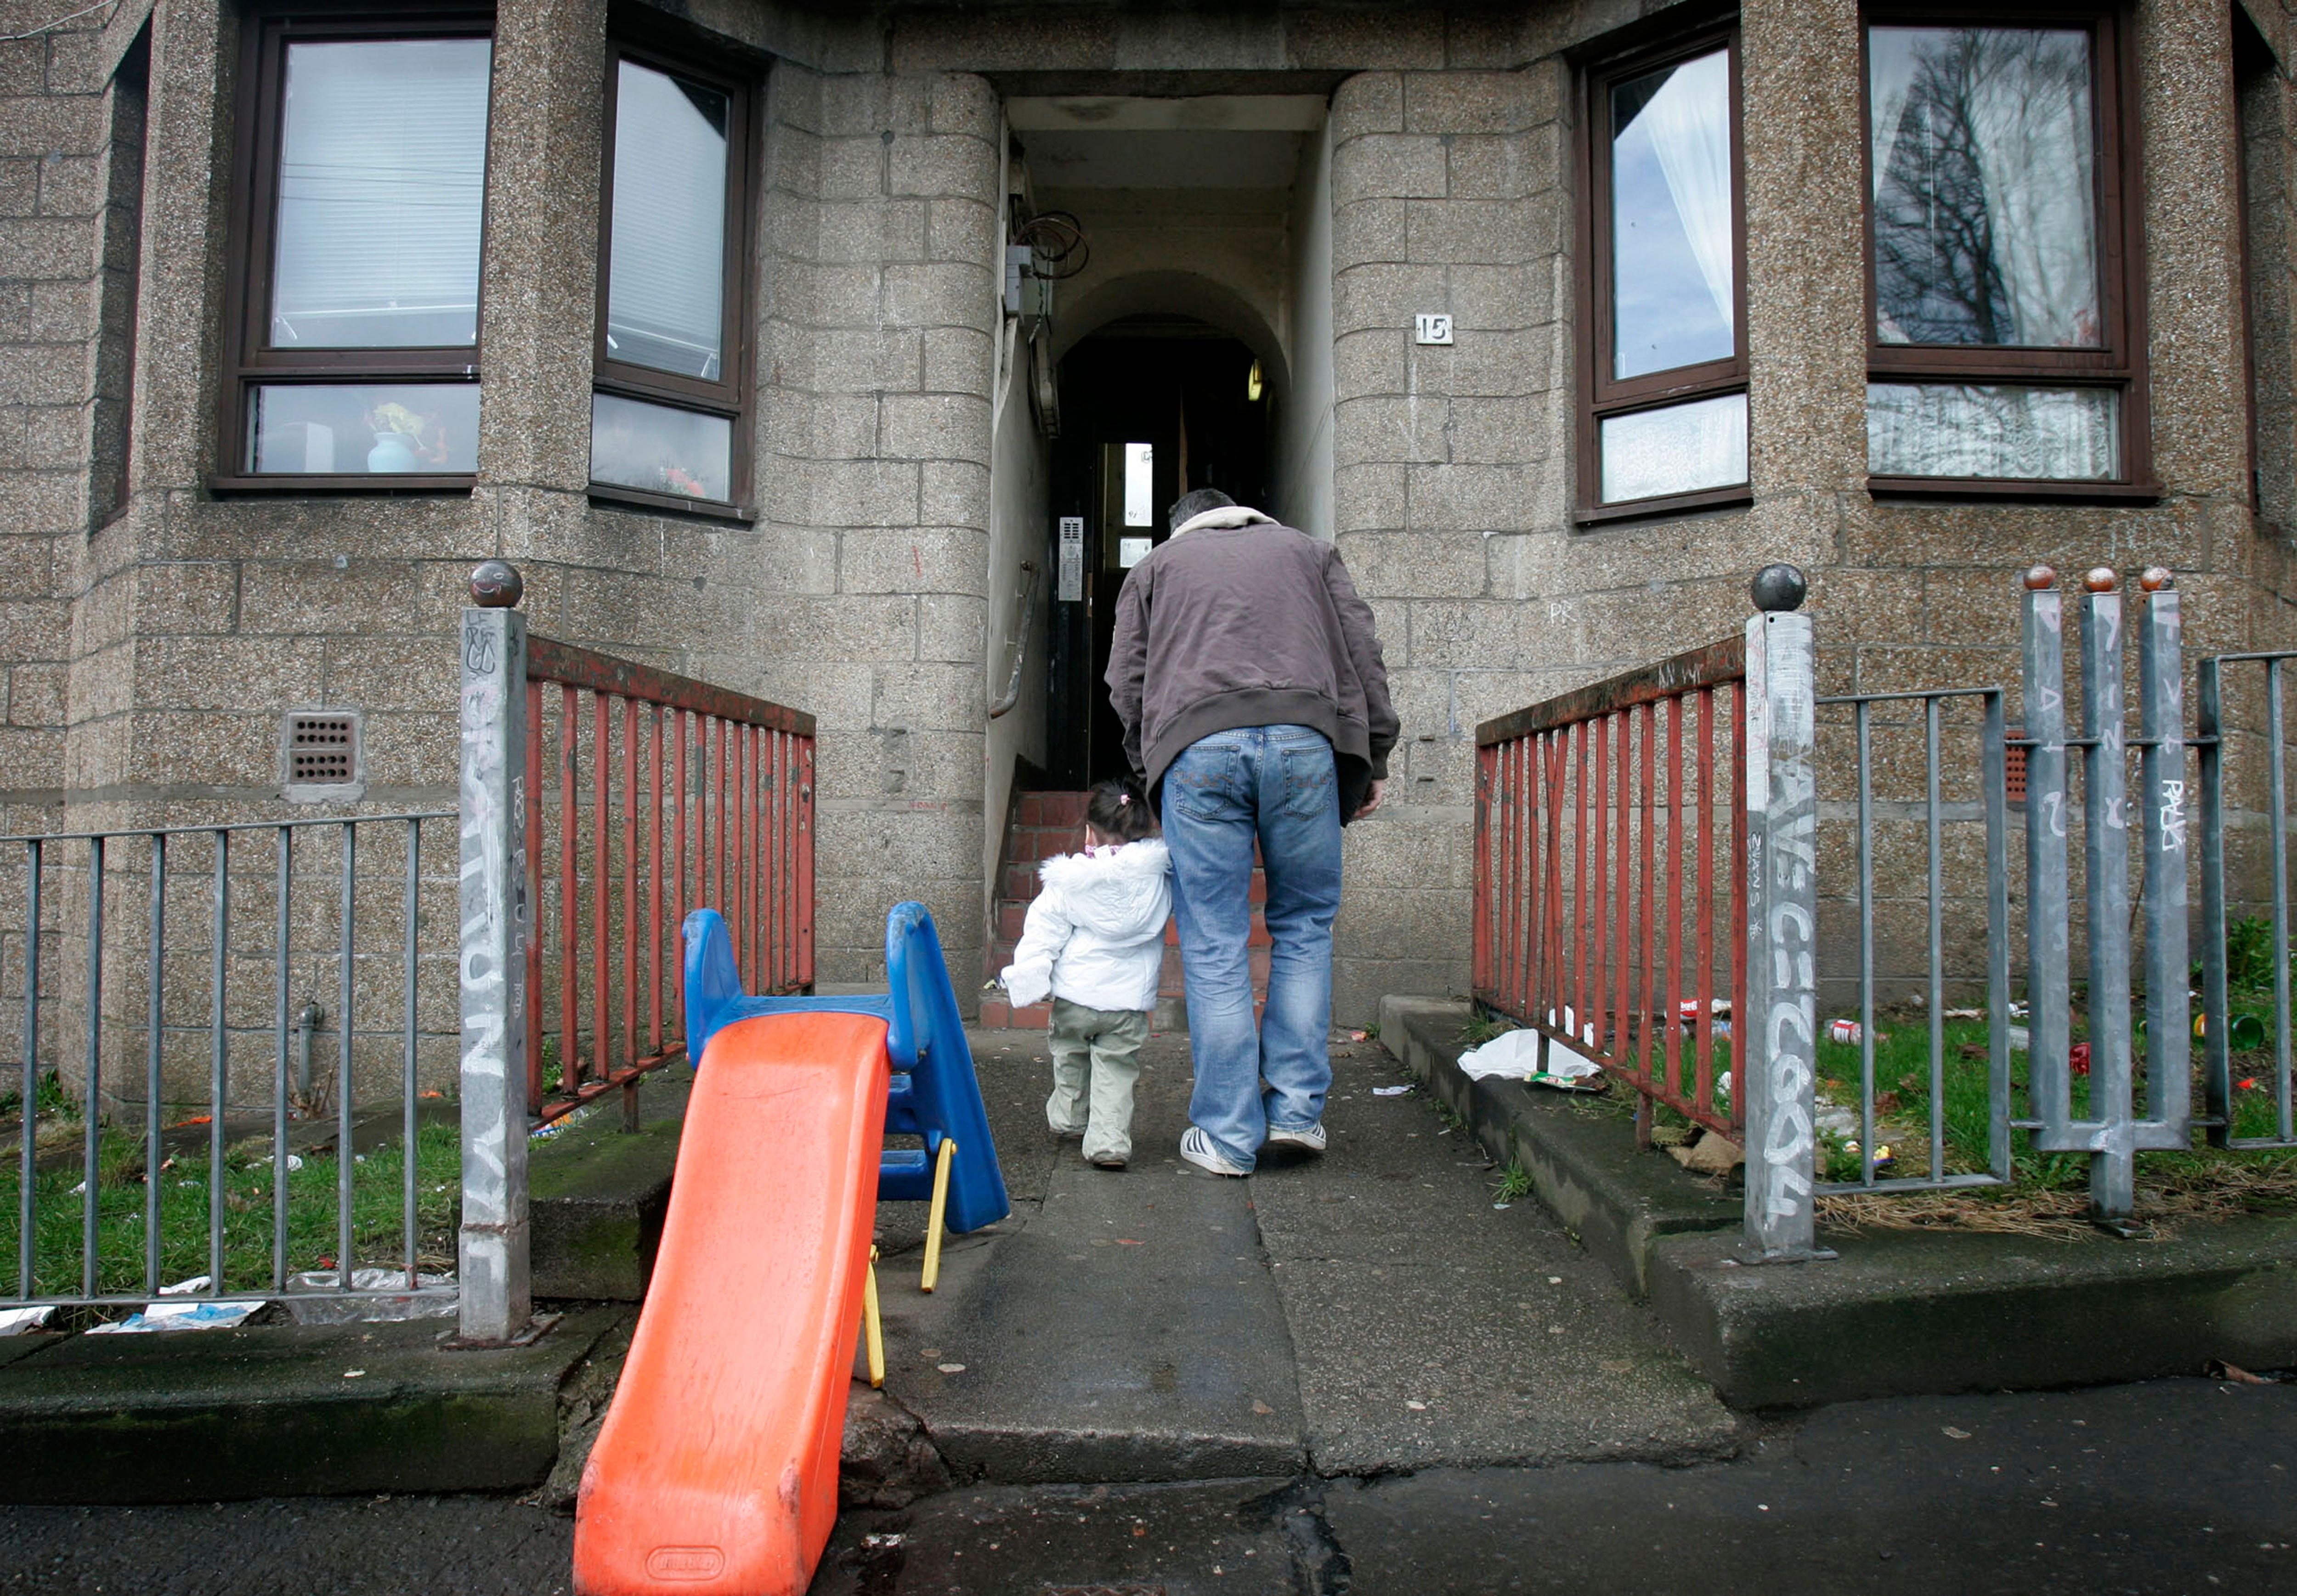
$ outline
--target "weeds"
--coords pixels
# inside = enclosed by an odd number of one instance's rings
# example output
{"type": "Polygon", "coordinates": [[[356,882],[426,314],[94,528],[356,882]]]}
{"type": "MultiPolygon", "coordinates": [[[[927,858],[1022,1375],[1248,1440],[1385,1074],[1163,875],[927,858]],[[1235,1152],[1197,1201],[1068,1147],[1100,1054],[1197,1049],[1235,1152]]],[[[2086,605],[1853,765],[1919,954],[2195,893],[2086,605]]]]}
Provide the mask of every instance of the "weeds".
{"type": "MultiPolygon", "coordinates": [[[[143,1139],[107,1129],[98,1141],[96,1283],[98,1295],[130,1295],[144,1290],[146,1177],[143,1139]]],[[[268,1139],[251,1138],[226,1151],[224,1184],[224,1290],[262,1290],[273,1286],[273,1166],[268,1139]]],[[[81,1290],[84,1209],[79,1159],[59,1160],[35,1173],[34,1296],[65,1296],[81,1290]]],[[[203,1155],[163,1159],[161,1167],[161,1281],[164,1283],[209,1271],[209,1159],[203,1155]]],[[[301,1155],[301,1167],[287,1173],[287,1272],[336,1267],[338,1161],[332,1148],[301,1155]]],[[[353,1265],[396,1262],[403,1256],[403,1148],[394,1142],[358,1156],[354,1165],[353,1265]]],[[[459,1128],[433,1123],[419,1129],[416,1140],[417,1255],[426,1269],[452,1267],[454,1216],[460,1189],[459,1128]]],[[[12,1162],[0,1168],[0,1258],[12,1270],[20,1248],[20,1168],[12,1162]]]]}
{"type": "Polygon", "coordinates": [[[1477,1003],[1461,1030],[1461,1040],[1466,1048],[1479,1047],[1502,1034],[1519,1028],[1514,1022],[1477,1003]]]}
{"type": "Polygon", "coordinates": [[[1522,1200],[1532,1194],[1532,1182],[1527,1172],[1518,1161],[1510,1164],[1494,1188],[1494,1203],[1510,1204],[1522,1200]]]}

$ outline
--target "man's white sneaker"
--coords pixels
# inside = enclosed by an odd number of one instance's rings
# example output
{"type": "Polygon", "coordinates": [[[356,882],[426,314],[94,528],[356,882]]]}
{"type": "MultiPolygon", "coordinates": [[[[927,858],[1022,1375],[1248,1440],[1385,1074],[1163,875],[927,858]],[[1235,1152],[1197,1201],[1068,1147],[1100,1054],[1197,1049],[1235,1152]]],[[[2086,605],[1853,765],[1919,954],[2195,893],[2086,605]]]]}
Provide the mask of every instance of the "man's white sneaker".
{"type": "Polygon", "coordinates": [[[1201,1128],[1191,1125],[1181,1139],[1179,1149],[1182,1157],[1190,1163],[1214,1174],[1231,1177],[1247,1177],[1251,1172],[1223,1156],[1210,1138],[1201,1128]]]}
{"type": "Polygon", "coordinates": [[[1298,1148],[1319,1153],[1324,1152],[1327,1146],[1327,1133],[1320,1122],[1305,1127],[1270,1131],[1266,1139],[1269,1144],[1298,1148]]]}

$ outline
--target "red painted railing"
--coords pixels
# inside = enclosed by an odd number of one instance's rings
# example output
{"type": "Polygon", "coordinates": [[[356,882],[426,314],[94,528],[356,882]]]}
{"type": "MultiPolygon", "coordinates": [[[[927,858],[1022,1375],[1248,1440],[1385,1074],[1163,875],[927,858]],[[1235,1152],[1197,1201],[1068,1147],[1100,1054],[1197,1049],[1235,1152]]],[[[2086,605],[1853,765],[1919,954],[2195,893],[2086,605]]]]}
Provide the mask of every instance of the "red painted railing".
{"type": "Polygon", "coordinates": [[[691,908],[718,909],[731,930],[743,979],[753,992],[807,991],[814,982],[814,718],[799,711],[536,636],[528,640],[523,842],[534,929],[526,951],[529,1100],[532,1115],[546,1123],[617,1087],[625,1090],[625,1116],[635,1120],[637,1084],[645,1073],[684,1054],[680,926],[691,908]]]}
{"type": "Polygon", "coordinates": [[[1745,1014],[1747,809],[1743,755],[1745,643],[1732,638],[1486,722],[1478,728],[1473,962],[1476,997],[1544,1036],[1543,1057],[1561,1041],[1642,1095],[1637,1127],[1647,1140],[1653,1101],[1737,1139],[1743,1110],[1724,1079],[1732,1055],[1730,1025],[1745,1014]],[[1727,986],[1727,1016],[1717,1006],[1718,979],[1727,986]]]}

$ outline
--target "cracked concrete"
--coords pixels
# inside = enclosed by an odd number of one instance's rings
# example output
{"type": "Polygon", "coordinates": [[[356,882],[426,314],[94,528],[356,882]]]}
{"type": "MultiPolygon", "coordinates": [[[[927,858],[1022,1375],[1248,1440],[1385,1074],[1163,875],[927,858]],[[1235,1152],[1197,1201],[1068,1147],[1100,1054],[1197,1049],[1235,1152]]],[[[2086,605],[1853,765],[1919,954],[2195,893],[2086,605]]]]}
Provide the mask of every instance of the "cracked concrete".
{"type": "Polygon", "coordinates": [[[1154,1038],[1144,1051],[1131,1171],[1095,1172],[1045,1132],[1040,1107],[1050,1078],[1041,1033],[975,1032],[976,1061],[1015,1206],[1010,1219],[946,1249],[939,1292],[917,1290],[918,1219],[910,1205],[886,1205],[879,1217],[890,1394],[918,1417],[957,1478],[988,1483],[1382,1474],[1431,1468],[1626,1460],[1676,1464],[1731,1455],[1742,1425],[1663,1343],[1654,1324],[1535,1202],[1494,1205],[1495,1172],[1422,1090],[1377,1096],[1412,1079],[1376,1042],[1337,1045],[1325,1156],[1270,1156],[1247,1181],[1204,1176],[1176,1157],[1191,1075],[1185,1036],[1154,1038]]]}

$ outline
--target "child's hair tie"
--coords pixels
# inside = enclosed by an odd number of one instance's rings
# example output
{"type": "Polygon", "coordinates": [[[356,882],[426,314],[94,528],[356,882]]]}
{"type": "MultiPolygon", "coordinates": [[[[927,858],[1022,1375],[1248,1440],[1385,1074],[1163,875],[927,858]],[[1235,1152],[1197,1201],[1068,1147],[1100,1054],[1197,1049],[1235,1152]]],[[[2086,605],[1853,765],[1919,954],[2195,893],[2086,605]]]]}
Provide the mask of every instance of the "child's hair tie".
{"type": "Polygon", "coordinates": [[[1130,801],[1130,794],[1120,794],[1118,801],[1120,807],[1129,806],[1130,801]]]}

